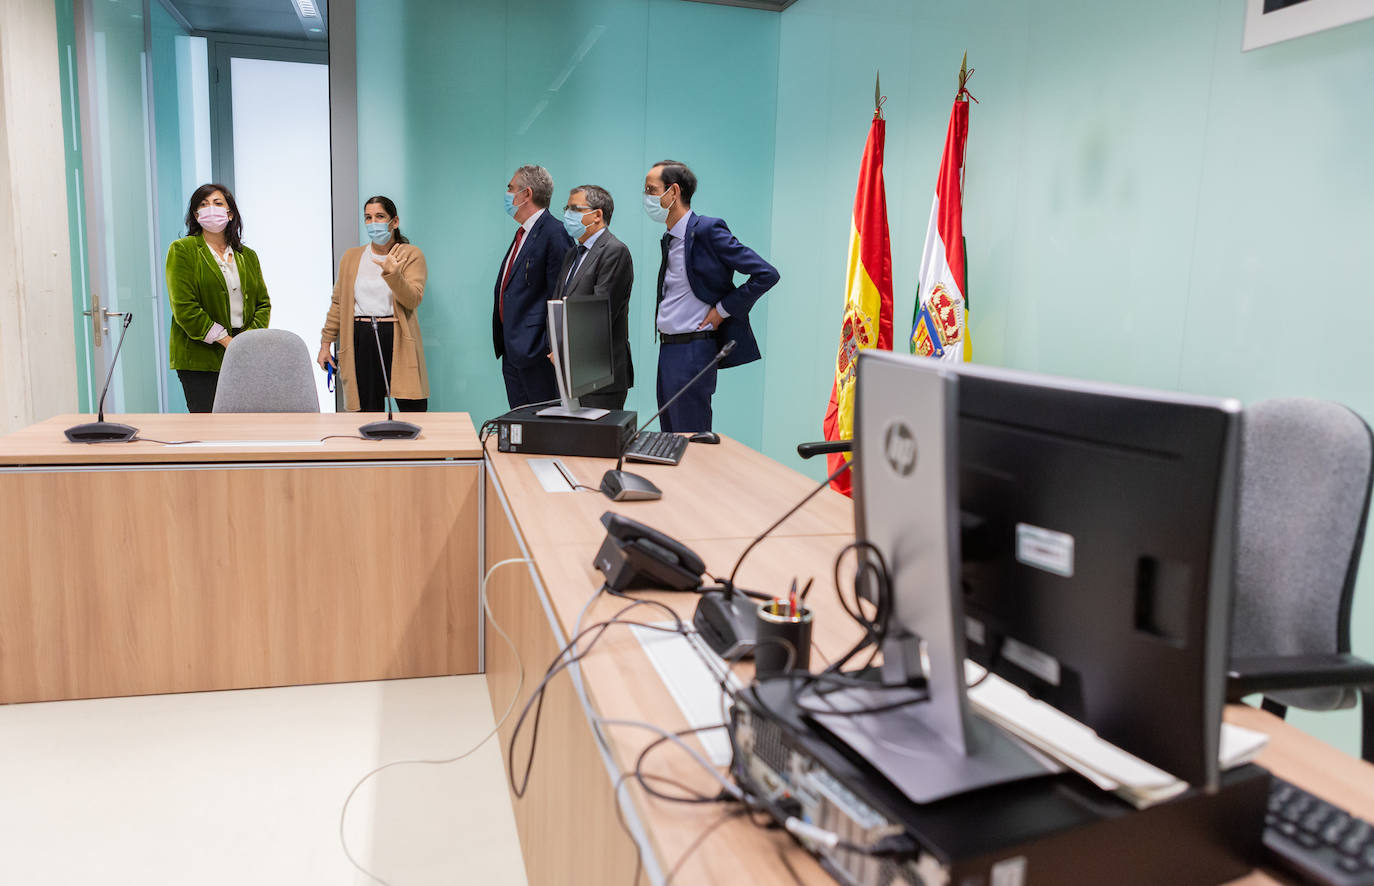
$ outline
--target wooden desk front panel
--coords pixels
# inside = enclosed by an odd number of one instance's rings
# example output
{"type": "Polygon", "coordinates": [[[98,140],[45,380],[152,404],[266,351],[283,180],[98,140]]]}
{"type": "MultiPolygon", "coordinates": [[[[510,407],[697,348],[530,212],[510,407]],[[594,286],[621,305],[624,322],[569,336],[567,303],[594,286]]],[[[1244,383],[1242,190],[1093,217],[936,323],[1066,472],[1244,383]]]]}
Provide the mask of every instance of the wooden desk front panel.
{"type": "Polygon", "coordinates": [[[477,540],[479,464],[440,463],[19,471],[0,474],[0,561],[5,572],[0,597],[0,703],[472,673],[477,671],[477,540]]]}
{"type": "MultiPolygon", "coordinates": [[[[532,884],[583,883],[631,883],[635,869],[635,849],[616,819],[613,789],[589,721],[566,672],[552,680],[545,695],[529,788],[522,800],[511,795],[528,881],[532,884]]],[[[560,648],[533,580],[534,564],[518,563],[500,567],[488,582],[487,595],[496,620],[516,644],[525,671],[515,709],[499,733],[502,758],[510,767],[509,741],[521,709],[560,648]]],[[[486,677],[495,718],[501,718],[518,686],[517,664],[508,645],[494,629],[486,630],[486,677]]],[[[489,478],[486,496],[486,560],[488,568],[505,559],[523,555],[494,483],[489,478]]],[[[530,751],[532,713],[514,753],[517,775],[522,774],[530,751]]]]}

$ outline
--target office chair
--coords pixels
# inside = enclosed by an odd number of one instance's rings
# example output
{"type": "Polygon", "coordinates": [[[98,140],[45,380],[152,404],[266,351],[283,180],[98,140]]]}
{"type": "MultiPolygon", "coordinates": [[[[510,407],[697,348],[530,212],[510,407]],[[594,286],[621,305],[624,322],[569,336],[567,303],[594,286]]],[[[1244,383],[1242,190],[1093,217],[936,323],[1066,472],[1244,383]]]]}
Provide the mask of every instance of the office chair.
{"type": "Polygon", "coordinates": [[[279,329],[259,329],[246,331],[235,336],[225,353],[213,407],[214,413],[320,412],[312,360],[304,341],[292,332],[279,329]]]}
{"type": "Polygon", "coordinates": [[[1262,692],[1264,708],[1283,718],[1289,706],[1322,711],[1353,707],[1359,697],[1362,714],[1362,757],[1374,763],[1374,665],[1350,654],[1351,605],[1370,502],[1371,480],[1374,475],[1374,438],[1363,419],[1340,404],[1306,399],[1276,399],[1253,404],[1244,413],[1234,579],[1235,595],[1228,694],[1232,700],[1262,692]]]}

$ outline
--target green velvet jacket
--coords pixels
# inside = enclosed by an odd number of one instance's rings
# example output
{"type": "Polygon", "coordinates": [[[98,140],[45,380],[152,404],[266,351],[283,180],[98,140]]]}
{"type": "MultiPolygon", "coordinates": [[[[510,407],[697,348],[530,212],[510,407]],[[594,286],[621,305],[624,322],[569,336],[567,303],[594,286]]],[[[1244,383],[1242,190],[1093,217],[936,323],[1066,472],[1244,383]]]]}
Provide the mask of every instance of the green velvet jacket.
{"type": "MultiPolygon", "coordinates": [[[[230,329],[230,310],[227,286],[223,275],[202,235],[198,234],[175,240],[169,250],[166,262],[166,278],[173,320],[169,340],[169,360],[171,369],[218,371],[222,365],[224,347],[203,341],[215,322],[230,329]]],[[[244,302],[243,309],[244,329],[267,328],[270,316],[270,303],[258,259],[254,251],[245,247],[235,254],[244,302]]]]}

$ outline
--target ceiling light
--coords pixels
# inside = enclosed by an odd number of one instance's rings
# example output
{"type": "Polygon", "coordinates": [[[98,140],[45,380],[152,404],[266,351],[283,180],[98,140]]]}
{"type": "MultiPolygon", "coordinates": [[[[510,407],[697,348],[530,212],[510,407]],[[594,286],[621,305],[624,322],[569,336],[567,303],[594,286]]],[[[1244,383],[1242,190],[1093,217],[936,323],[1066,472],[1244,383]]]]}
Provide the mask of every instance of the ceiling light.
{"type": "Polygon", "coordinates": [[[294,0],[296,6],[301,17],[306,18],[316,18],[320,17],[319,13],[314,0],[294,0]]]}

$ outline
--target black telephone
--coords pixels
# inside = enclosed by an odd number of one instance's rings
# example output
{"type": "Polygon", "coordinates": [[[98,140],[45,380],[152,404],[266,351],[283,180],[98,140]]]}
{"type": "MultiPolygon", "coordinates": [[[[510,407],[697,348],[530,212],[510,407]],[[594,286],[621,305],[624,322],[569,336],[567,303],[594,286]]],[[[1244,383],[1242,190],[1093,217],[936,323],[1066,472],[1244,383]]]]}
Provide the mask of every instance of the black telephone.
{"type": "Polygon", "coordinates": [[[634,589],[693,590],[701,586],[705,565],[697,554],[676,540],[648,526],[608,510],[600,519],[607,530],[607,535],[592,564],[605,576],[608,589],[619,591],[634,589]]]}

